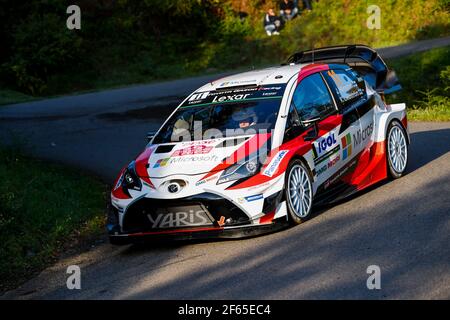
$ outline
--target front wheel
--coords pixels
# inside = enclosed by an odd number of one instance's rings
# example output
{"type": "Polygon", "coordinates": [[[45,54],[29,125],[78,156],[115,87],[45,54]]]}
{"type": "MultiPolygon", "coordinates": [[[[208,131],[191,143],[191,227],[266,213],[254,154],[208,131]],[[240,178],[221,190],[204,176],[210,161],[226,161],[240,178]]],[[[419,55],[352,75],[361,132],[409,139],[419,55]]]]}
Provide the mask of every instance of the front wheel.
{"type": "Polygon", "coordinates": [[[290,220],[295,224],[299,224],[308,218],[311,212],[313,197],[312,178],[310,172],[301,160],[294,160],[289,166],[287,171],[285,185],[285,192],[290,220]]]}
{"type": "Polygon", "coordinates": [[[399,178],[403,175],[407,165],[408,159],[408,148],[406,135],[405,131],[399,122],[393,121],[388,127],[386,144],[387,154],[388,170],[391,177],[395,179],[399,178]]]}

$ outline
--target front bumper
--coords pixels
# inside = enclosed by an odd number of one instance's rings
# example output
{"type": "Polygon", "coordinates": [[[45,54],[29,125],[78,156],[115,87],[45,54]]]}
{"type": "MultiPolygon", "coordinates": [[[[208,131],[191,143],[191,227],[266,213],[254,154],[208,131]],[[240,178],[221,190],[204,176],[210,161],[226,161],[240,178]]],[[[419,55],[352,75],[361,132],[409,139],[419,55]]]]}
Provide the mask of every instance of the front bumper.
{"type": "Polygon", "coordinates": [[[121,245],[143,243],[150,241],[181,241],[201,239],[233,239],[251,237],[277,231],[289,226],[285,219],[280,219],[280,221],[274,221],[271,223],[260,225],[254,225],[230,228],[202,228],[190,229],[170,230],[158,232],[144,232],[129,234],[110,234],[109,237],[110,243],[116,245],[121,245]]]}
{"type": "MultiPolygon", "coordinates": [[[[217,195],[210,193],[203,193],[198,195],[174,200],[170,200],[143,198],[137,200],[129,205],[126,209],[121,220],[118,211],[115,207],[111,206],[109,212],[107,226],[110,242],[114,244],[123,244],[144,242],[151,239],[169,240],[183,240],[213,238],[240,238],[253,236],[275,231],[280,229],[286,226],[286,219],[279,219],[279,221],[273,221],[269,218],[266,223],[256,224],[241,209],[231,202],[217,195]],[[195,204],[204,207],[211,219],[212,224],[204,226],[187,226],[172,228],[154,228],[147,217],[149,213],[178,205],[190,206],[195,204]]],[[[266,202],[263,211],[269,216],[274,211],[278,197],[270,197],[266,202]]]]}

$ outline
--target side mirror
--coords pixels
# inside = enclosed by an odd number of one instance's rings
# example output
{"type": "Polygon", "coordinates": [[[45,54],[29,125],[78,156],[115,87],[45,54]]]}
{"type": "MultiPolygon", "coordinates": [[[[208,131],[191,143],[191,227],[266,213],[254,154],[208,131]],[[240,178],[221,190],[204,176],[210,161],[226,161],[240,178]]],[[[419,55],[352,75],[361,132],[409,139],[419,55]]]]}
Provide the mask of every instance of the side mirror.
{"type": "Polygon", "coordinates": [[[377,92],[387,95],[398,91],[402,90],[402,86],[400,85],[399,80],[394,70],[389,70],[386,75],[384,86],[381,88],[377,89],[377,92]]]}
{"type": "Polygon", "coordinates": [[[153,139],[156,134],[156,132],[152,131],[148,132],[147,132],[146,136],[147,142],[149,142],[153,139]]]}
{"type": "Polygon", "coordinates": [[[320,117],[317,117],[313,118],[301,121],[303,122],[301,123],[305,126],[312,123],[314,125],[314,129],[309,131],[307,135],[304,138],[305,141],[309,141],[313,140],[317,138],[319,132],[318,123],[321,119],[320,117]]]}

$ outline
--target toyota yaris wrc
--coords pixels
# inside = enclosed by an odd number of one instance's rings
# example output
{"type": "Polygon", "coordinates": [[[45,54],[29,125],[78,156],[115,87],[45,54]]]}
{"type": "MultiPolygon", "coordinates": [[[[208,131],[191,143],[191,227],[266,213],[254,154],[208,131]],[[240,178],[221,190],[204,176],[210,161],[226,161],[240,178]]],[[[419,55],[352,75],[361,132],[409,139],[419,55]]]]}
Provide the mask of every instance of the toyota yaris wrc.
{"type": "Polygon", "coordinates": [[[385,104],[384,96],[401,88],[394,73],[374,50],[365,46],[353,45],[323,48],[293,54],[285,65],[231,76],[208,83],[191,94],[180,104],[157,132],[149,137],[149,142],[142,153],[121,171],[111,193],[111,207],[107,225],[110,241],[117,244],[133,242],[149,238],[188,239],[206,237],[232,237],[249,236],[300,223],[310,217],[313,205],[332,203],[389,177],[400,178],[407,167],[409,139],[405,104],[385,104]]]}

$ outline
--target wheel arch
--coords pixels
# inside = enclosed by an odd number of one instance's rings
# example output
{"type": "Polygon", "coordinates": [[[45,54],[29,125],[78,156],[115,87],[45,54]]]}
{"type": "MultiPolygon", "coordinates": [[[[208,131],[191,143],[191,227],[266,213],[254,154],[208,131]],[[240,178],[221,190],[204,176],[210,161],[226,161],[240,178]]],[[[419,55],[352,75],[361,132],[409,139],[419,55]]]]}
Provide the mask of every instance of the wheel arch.
{"type": "Polygon", "coordinates": [[[397,122],[401,127],[405,133],[408,146],[410,143],[410,138],[407,127],[406,128],[402,120],[397,118],[391,118],[385,129],[385,138],[387,138],[387,132],[389,128],[393,122],[397,122]]]}
{"type": "Polygon", "coordinates": [[[387,112],[381,112],[376,114],[376,130],[374,139],[376,143],[377,142],[385,141],[387,135],[387,131],[390,124],[394,121],[398,121],[406,134],[407,139],[407,143],[410,144],[410,138],[407,125],[406,116],[406,105],[403,103],[399,104],[387,105],[387,112]]]}
{"type": "Polygon", "coordinates": [[[312,169],[310,164],[305,157],[299,154],[294,154],[289,160],[288,165],[288,167],[290,163],[296,160],[300,160],[306,167],[310,172],[312,177],[314,177],[314,169],[313,167],[312,169]]]}

